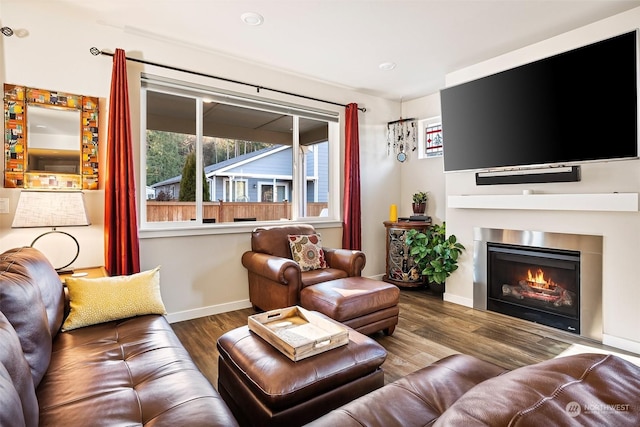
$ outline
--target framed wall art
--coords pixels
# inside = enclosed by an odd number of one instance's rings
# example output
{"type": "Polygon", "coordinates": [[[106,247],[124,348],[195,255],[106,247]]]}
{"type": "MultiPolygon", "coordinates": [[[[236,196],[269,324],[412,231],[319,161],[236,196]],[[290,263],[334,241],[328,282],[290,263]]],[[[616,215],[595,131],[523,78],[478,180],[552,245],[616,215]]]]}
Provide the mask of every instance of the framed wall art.
{"type": "Polygon", "coordinates": [[[439,157],[443,155],[443,137],[441,117],[439,116],[425,119],[418,121],[418,157],[422,159],[425,158],[439,157]]]}
{"type": "Polygon", "coordinates": [[[98,98],[4,83],[4,121],[5,127],[4,150],[5,154],[4,175],[4,187],[55,190],[89,190],[98,189],[98,174],[99,170],[98,151],[98,98]]]}

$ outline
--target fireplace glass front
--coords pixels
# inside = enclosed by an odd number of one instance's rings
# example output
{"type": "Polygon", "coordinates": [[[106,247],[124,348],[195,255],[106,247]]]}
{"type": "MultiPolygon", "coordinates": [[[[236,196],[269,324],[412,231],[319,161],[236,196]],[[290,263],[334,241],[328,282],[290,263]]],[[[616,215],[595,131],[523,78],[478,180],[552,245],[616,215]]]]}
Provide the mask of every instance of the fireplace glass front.
{"type": "Polygon", "coordinates": [[[495,243],[487,243],[487,309],[575,333],[580,335],[580,251],[543,248],[495,243]]]}

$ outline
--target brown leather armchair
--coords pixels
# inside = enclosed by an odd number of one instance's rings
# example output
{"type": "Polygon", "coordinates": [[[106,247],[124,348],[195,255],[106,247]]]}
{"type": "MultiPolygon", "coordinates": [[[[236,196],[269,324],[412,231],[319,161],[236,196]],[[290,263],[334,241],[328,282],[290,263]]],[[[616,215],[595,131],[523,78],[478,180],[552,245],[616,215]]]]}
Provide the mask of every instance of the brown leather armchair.
{"type": "Polygon", "coordinates": [[[356,250],[323,248],[328,268],[306,271],[302,271],[299,265],[293,260],[287,235],[293,235],[316,234],[314,227],[306,224],[288,225],[256,228],[252,233],[251,240],[251,250],[244,253],[242,257],[242,264],[248,271],[249,293],[251,303],[255,309],[266,311],[295,305],[299,305],[299,295],[302,288],[318,283],[341,278],[360,276],[366,262],[365,253],[356,250]]]}

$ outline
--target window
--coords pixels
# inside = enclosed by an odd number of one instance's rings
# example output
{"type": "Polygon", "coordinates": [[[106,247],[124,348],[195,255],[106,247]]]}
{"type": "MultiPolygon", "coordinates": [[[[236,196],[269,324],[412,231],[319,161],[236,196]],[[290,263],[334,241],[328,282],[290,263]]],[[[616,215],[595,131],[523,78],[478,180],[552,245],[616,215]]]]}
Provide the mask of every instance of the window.
{"type": "Polygon", "coordinates": [[[230,202],[245,202],[249,201],[249,197],[247,193],[247,179],[242,179],[234,180],[225,178],[224,183],[224,190],[222,200],[230,202]]]}
{"type": "Polygon", "coordinates": [[[264,202],[283,202],[289,199],[289,187],[288,183],[284,182],[270,182],[268,183],[259,183],[259,189],[258,193],[259,201],[264,202]],[[275,188],[275,197],[274,194],[274,186],[275,188]]]}
{"type": "Polygon", "coordinates": [[[146,142],[141,158],[145,172],[141,186],[144,190],[141,211],[141,229],[190,225],[231,223],[239,220],[272,221],[318,217],[338,218],[339,188],[333,188],[339,181],[339,164],[333,158],[339,158],[339,126],[337,113],[313,111],[300,106],[283,105],[202,87],[144,75],[142,81],[142,128],[146,142]]]}

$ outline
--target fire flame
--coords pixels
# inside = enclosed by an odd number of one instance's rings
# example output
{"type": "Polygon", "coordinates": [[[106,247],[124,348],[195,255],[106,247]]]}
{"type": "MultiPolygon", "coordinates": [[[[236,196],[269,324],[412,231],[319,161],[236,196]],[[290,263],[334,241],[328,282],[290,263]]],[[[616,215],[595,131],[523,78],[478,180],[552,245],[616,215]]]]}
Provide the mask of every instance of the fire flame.
{"type": "Polygon", "coordinates": [[[540,269],[538,269],[534,276],[531,272],[531,270],[528,270],[527,274],[528,276],[527,281],[538,284],[543,285],[545,285],[545,287],[551,286],[552,282],[551,279],[545,279],[544,276],[544,272],[540,269]]]}

